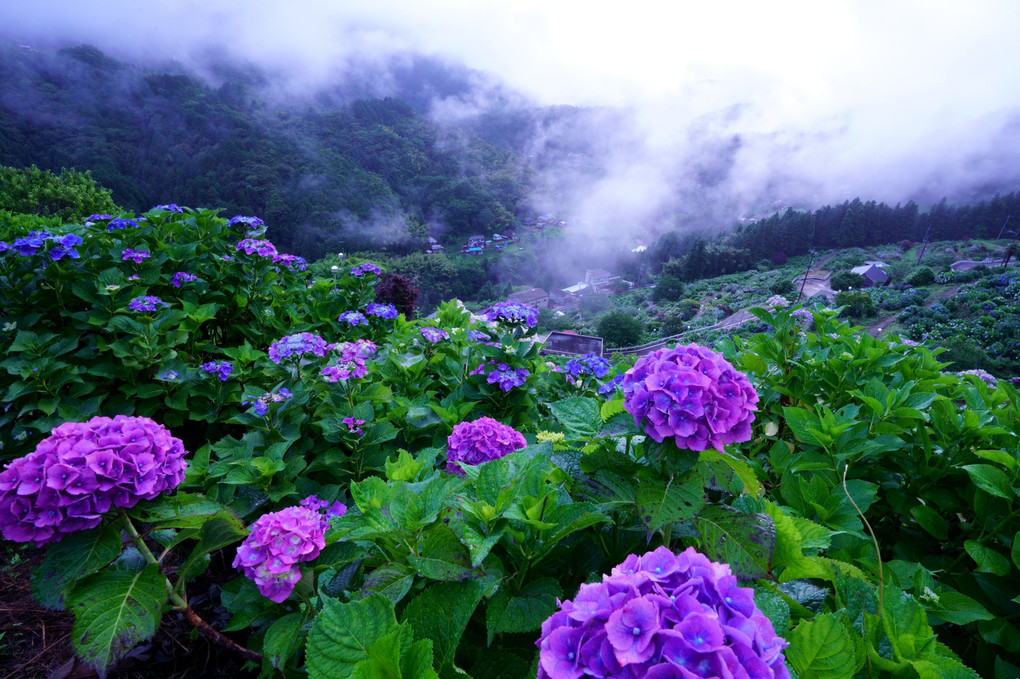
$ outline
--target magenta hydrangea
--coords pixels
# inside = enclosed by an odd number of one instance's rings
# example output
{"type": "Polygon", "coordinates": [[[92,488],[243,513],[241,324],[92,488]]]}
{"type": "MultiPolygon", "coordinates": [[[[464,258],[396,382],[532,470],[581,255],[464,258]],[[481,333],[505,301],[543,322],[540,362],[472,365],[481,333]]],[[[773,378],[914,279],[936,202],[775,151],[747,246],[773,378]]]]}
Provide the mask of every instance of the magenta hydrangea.
{"type": "Polygon", "coordinates": [[[738,371],[719,354],[705,347],[692,344],[684,347],[658,350],[643,357],[626,373],[623,381],[624,405],[639,427],[643,425],[645,433],[657,442],[672,437],[679,448],[700,451],[713,447],[722,452],[725,444],[750,440],[752,434],[750,426],[757,408],[758,395],[746,376],[738,371]]]}
{"type": "Polygon", "coordinates": [[[790,679],[783,652],[788,642],[777,636],[770,620],[756,606],[751,588],[741,587],[727,564],[716,563],[691,548],[677,555],[664,546],[640,556],[632,554],[598,583],[582,584],[575,599],[560,602],[560,609],[542,624],[540,638],[536,643],[540,650],[538,679],[578,679],[583,676],[647,678],[742,677],[749,679],[790,679]]]}
{"type": "Polygon", "coordinates": [[[148,418],[118,415],[114,418],[96,417],[84,423],[65,423],[58,426],[28,455],[14,460],[0,474],[0,528],[5,539],[20,542],[30,542],[39,546],[60,540],[63,535],[95,527],[112,507],[129,508],[144,499],[152,499],[180,484],[184,477],[186,452],[180,439],[173,437],[165,427],[148,418]]]}
{"type": "Polygon", "coordinates": [[[328,518],[319,510],[317,498],[312,497],[317,501],[309,506],[291,507],[261,516],[251,527],[251,532],[239,547],[232,565],[243,570],[245,576],[254,581],[262,595],[277,603],[285,601],[301,578],[298,564],[315,559],[325,545],[325,532],[328,527],[328,518]]]}
{"type": "Polygon", "coordinates": [[[375,354],[377,347],[372,341],[360,339],[354,342],[345,342],[330,346],[332,351],[338,355],[334,364],[323,368],[321,375],[325,381],[335,383],[339,381],[345,382],[349,379],[359,379],[367,374],[368,370],[365,359],[375,354]]]}
{"type": "Polygon", "coordinates": [[[320,357],[325,356],[328,350],[328,346],[325,340],[319,336],[308,332],[303,332],[284,337],[271,344],[268,350],[269,359],[278,364],[283,360],[290,357],[298,358],[306,354],[310,354],[320,357]]]}
{"type": "Polygon", "coordinates": [[[501,458],[510,453],[527,446],[524,436],[512,428],[489,417],[482,417],[472,422],[462,422],[454,426],[451,434],[448,438],[447,463],[447,471],[461,476],[465,474],[460,464],[475,465],[501,458]]]}

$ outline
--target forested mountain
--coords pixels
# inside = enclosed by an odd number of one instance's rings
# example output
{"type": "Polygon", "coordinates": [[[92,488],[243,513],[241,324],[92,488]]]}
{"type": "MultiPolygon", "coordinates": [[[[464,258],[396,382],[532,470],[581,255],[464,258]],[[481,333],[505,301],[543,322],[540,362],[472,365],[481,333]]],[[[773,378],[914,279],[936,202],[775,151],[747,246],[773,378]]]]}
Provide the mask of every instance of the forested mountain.
{"type": "Polygon", "coordinates": [[[391,98],[316,105],[268,106],[260,98],[258,76],[241,70],[227,73],[217,88],[180,70],[147,71],[112,59],[92,46],[80,46],[47,53],[7,43],[0,45],[0,165],[58,170],[65,167],[91,171],[98,182],[111,189],[116,203],[137,211],[170,201],[186,205],[223,207],[227,213],[258,214],[270,224],[272,239],[288,250],[314,258],[330,251],[381,248],[397,252],[415,248],[424,240],[430,221],[442,225],[441,237],[456,238],[476,233],[494,233],[511,225],[527,190],[527,173],[513,155],[474,136],[434,125],[407,103],[391,98]]]}

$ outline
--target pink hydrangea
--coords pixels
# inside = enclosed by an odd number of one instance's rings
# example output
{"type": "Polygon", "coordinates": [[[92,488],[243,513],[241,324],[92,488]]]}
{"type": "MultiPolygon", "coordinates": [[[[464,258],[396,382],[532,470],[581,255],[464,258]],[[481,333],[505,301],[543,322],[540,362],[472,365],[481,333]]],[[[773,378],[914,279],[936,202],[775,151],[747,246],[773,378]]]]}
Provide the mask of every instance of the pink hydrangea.
{"type": "Polygon", "coordinates": [[[701,452],[710,446],[722,451],[725,444],[750,440],[751,428],[758,395],[744,374],[738,371],[719,354],[705,347],[693,344],[673,349],[662,349],[640,358],[623,379],[624,405],[647,435],[658,442],[672,437],[679,448],[701,452]]]}
{"type": "Polygon", "coordinates": [[[472,422],[462,422],[454,426],[452,433],[448,438],[447,468],[449,472],[463,476],[465,474],[460,464],[475,465],[501,458],[514,451],[523,448],[527,445],[523,435],[512,428],[489,417],[482,417],[472,422]]]}
{"type": "Polygon", "coordinates": [[[180,484],[184,477],[186,452],[180,439],[173,437],[167,429],[149,418],[118,415],[114,418],[96,417],[84,423],[64,423],[53,429],[48,437],[40,442],[34,452],[10,463],[0,475],[0,526],[4,538],[19,542],[31,542],[38,546],[58,541],[66,534],[95,527],[112,507],[129,508],[144,499],[152,499],[180,484]]]}

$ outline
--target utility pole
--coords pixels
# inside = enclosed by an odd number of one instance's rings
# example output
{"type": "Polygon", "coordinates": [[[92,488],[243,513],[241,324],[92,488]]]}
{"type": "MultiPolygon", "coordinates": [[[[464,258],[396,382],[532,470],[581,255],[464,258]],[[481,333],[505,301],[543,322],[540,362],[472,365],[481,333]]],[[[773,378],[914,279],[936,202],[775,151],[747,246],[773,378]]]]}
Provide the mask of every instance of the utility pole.
{"type": "Polygon", "coordinates": [[[927,245],[929,241],[929,236],[933,223],[930,219],[929,224],[922,242],[920,250],[916,261],[915,262],[915,267],[919,264],[925,252],[927,245]]]}
{"type": "Polygon", "coordinates": [[[1004,231],[1011,217],[1011,214],[1012,213],[1008,214],[1004,222],[996,239],[997,240],[1001,239],[1004,231]]]}
{"type": "Polygon", "coordinates": [[[813,260],[816,252],[811,249],[810,254],[811,255],[807,269],[805,271],[804,277],[801,284],[795,304],[799,302],[803,294],[804,287],[805,287],[808,276],[812,268],[813,264],[813,260]]]}

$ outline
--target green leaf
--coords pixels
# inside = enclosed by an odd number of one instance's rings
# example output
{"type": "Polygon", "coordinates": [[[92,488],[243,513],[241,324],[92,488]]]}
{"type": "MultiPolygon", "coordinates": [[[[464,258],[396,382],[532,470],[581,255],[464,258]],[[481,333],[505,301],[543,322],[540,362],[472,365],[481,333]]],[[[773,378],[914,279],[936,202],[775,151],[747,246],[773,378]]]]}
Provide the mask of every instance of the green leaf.
{"type": "Polygon", "coordinates": [[[923,529],[939,540],[946,540],[948,537],[948,528],[946,520],[936,511],[932,508],[926,505],[919,504],[910,509],[910,514],[923,529]]]}
{"type": "Polygon", "coordinates": [[[864,664],[863,649],[858,635],[844,618],[837,614],[821,614],[798,625],[788,637],[790,645],[786,650],[786,658],[800,679],[850,679],[864,664]]]}
{"type": "Polygon", "coordinates": [[[964,544],[965,549],[978,565],[977,572],[983,572],[990,573],[1001,576],[1007,575],[1011,569],[1010,562],[1006,557],[994,550],[984,546],[979,542],[972,540],[967,540],[964,544]]]}
{"type": "Polygon", "coordinates": [[[1014,535],[1014,538],[1011,550],[1011,558],[1014,564],[1020,569],[1020,531],[1014,535]]]}
{"type": "Polygon", "coordinates": [[[635,501],[640,519],[648,532],[653,532],[684,519],[691,520],[704,505],[706,500],[700,482],[694,474],[688,474],[679,478],[666,481],[659,479],[642,479],[635,495],[635,501]]]}
{"type": "Polygon", "coordinates": [[[594,437],[598,432],[603,422],[599,405],[594,399],[583,397],[570,397],[548,404],[553,415],[566,429],[573,439],[586,439],[594,437]]]}
{"type": "Polygon", "coordinates": [[[754,585],[754,601],[759,610],[770,620],[777,635],[785,638],[788,634],[790,621],[790,607],[781,594],[775,591],[766,583],[762,582],[754,585]]]}
{"type": "Polygon", "coordinates": [[[434,583],[409,602],[402,616],[402,623],[409,623],[414,631],[416,640],[427,639],[431,641],[435,658],[435,664],[441,677],[447,677],[455,674],[453,661],[455,653],[469,621],[482,597],[486,584],[478,579],[459,583],[434,583]]]}
{"type": "Polygon", "coordinates": [[[709,506],[696,517],[696,525],[702,537],[702,551],[712,560],[729,564],[737,577],[744,580],[763,578],[771,572],[771,562],[776,543],[776,528],[772,519],[767,513],[749,514],[740,512],[724,506],[709,506]]]}
{"type": "Polygon", "coordinates": [[[415,577],[415,571],[407,565],[400,563],[387,563],[377,568],[365,576],[362,589],[365,594],[376,592],[382,594],[395,604],[399,602],[409,592],[415,577]]]}
{"type": "Polygon", "coordinates": [[[471,575],[472,569],[467,547],[461,544],[451,529],[442,525],[435,525],[429,529],[424,539],[419,543],[418,556],[410,555],[407,560],[422,576],[436,580],[451,581],[463,580],[471,575]]]}
{"type": "Polygon", "coordinates": [[[392,603],[382,595],[374,594],[362,600],[345,604],[335,600],[328,600],[314,621],[306,646],[306,662],[308,674],[311,679],[344,679],[352,676],[356,665],[368,657],[370,647],[378,640],[396,630],[397,624],[392,603]]]}
{"type": "Polygon", "coordinates": [[[293,613],[279,618],[270,626],[265,635],[262,649],[264,666],[267,665],[275,669],[282,669],[289,659],[297,650],[300,646],[302,639],[300,632],[304,622],[304,613],[293,613]]]}
{"type": "Polygon", "coordinates": [[[549,578],[542,578],[526,584],[516,596],[508,588],[502,586],[490,600],[486,610],[486,622],[488,633],[488,643],[491,647],[494,636],[499,633],[508,632],[512,633],[529,632],[540,629],[542,623],[558,609],[557,598],[561,597],[563,593],[556,580],[549,578]]]}
{"type": "Polygon", "coordinates": [[[798,440],[813,445],[823,445],[816,435],[820,425],[817,417],[809,411],[802,408],[790,407],[783,407],[784,416],[787,424],[791,429],[798,440]]]}
{"type": "Polygon", "coordinates": [[[219,514],[208,519],[201,527],[198,533],[199,537],[198,544],[193,548],[186,561],[179,567],[177,576],[179,581],[186,582],[200,573],[204,569],[205,557],[217,550],[240,541],[250,533],[238,518],[231,514],[225,515],[219,514]]]}
{"type": "Polygon", "coordinates": [[[972,622],[984,620],[991,620],[995,617],[982,605],[971,597],[949,590],[939,591],[937,600],[932,601],[925,606],[929,616],[957,625],[964,625],[972,622]]]}
{"type": "Polygon", "coordinates": [[[31,584],[32,594],[41,605],[52,610],[62,610],[65,591],[79,578],[90,575],[111,562],[121,554],[122,546],[120,532],[112,523],[92,529],[72,534],[47,548],[45,559],[34,571],[31,584]]]}
{"type": "Polygon", "coordinates": [[[999,469],[989,465],[975,464],[973,465],[965,465],[961,468],[967,471],[973,483],[980,488],[992,495],[1007,499],[1012,499],[1013,495],[1011,491],[1010,484],[1006,474],[999,469]]]}
{"type": "Polygon", "coordinates": [[[80,658],[104,677],[107,669],[139,643],[152,637],[155,633],[167,596],[166,582],[157,565],[150,565],[140,571],[105,571],[81,580],[68,595],[68,604],[75,617],[71,635],[73,647],[80,658]]]}
{"type": "Polygon", "coordinates": [[[722,453],[712,448],[699,453],[699,463],[707,466],[716,467],[724,466],[734,473],[743,484],[745,493],[757,496],[761,491],[761,486],[752,468],[742,459],[726,453],[722,453]]]}
{"type": "Polygon", "coordinates": [[[130,510],[129,514],[145,523],[161,528],[199,528],[213,516],[236,517],[233,511],[224,505],[209,500],[202,496],[181,493],[173,496],[163,495],[153,500],[141,504],[130,510]]]}

